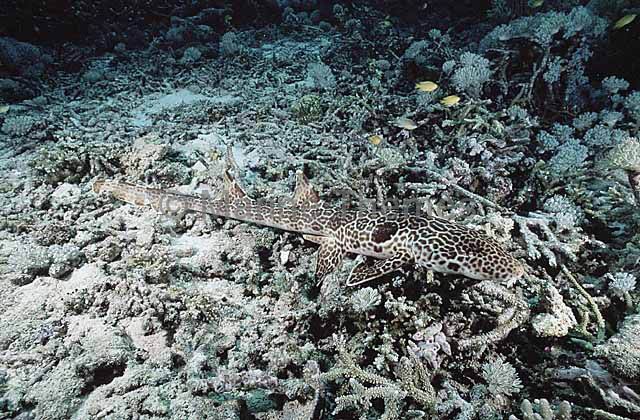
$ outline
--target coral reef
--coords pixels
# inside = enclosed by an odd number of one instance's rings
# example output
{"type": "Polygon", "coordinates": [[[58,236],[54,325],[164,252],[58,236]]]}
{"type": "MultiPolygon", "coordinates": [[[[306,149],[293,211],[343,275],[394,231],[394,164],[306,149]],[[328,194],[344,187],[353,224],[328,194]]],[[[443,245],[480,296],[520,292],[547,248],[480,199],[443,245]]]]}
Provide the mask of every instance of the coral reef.
{"type": "Polygon", "coordinates": [[[640,419],[640,287],[640,85],[637,46],[640,24],[638,4],[625,0],[448,2],[295,0],[67,2],[54,7],[48,1],[8,1],[0,15],[0,286],[0,419],[128,418],[297,420],[384,419],[640,419]],[[450,219],[490,237],[522,264],[526,273],[503,283],[434,272],[410,265],[361,287],[346,287],[346,278],[361,258],[346,257],[343,267],[318,285],[314,276],[317,246],[299,235],[165,206],[150,208],[128,205],[91,191],[96,179],[110,179],[206,198],[218,197],[227,172],[259,203],[290,203],[297,170],[303,170],[328,206],[364,211],[386,210],[450,219]]]}

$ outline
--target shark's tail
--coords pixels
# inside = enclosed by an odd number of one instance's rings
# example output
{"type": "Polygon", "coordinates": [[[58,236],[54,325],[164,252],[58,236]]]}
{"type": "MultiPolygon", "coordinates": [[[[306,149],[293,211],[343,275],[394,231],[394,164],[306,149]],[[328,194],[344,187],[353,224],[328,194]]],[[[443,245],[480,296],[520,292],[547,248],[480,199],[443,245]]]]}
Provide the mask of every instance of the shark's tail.
{"type": "Polygon", "coordinates": [[[198,197],[152,188],[131,184],[126,182],[110,180],[99,179],[93,182],[92,190],[96,193],[107,192],[119,200],[138,206],[149,206],[157,211],[170,214],[188,210],[212,213],[216,213],[215,206],[204,207],[205,201],[198,197]]]}

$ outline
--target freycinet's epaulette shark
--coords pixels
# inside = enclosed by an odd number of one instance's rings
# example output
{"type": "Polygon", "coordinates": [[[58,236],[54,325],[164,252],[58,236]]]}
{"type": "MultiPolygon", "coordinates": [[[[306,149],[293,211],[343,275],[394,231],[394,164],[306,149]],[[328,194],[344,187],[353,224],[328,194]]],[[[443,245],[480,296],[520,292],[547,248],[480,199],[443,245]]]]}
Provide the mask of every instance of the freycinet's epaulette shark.
{"type": "Polygon", "coordinates": [[[286,205],[268,205],[249,198],[236,180],[226,171],[224,177],[224,191],[214,200],[116,181],[98,180],[93,183],[93,190],[97,193],[104,191],[111,193],[117,199],[139,206],[147,205],[159,211],[169,202],[182,210],[200,212],[295,232],[301,233],[306,240],[319,244],[315,274],[318,282],[339,267],[346,253],[360,254],[372,258],[356,265],[351,272],[346,285],[353,286],[363,284],[395,271],[407,265],[418,265],[437,272],[460,274],[474,279],[512,281],[524,275],[524,266],[493,239],[463,225],[439,217],[409,215],[399,212],[372,212],[332,207],[323,202],[302,171],[297,171],[295,192],[292,201],[286,205]]]}

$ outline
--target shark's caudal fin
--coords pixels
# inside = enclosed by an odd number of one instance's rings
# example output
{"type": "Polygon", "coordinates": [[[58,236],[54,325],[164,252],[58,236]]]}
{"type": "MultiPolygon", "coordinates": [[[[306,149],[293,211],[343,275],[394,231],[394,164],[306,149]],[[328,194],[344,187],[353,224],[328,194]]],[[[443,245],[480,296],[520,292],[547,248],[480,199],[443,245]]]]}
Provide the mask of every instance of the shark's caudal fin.
{"type": "Polygon", "coordinates": [[[153,204],[149,202],[148,197],[149,197],[148,188],[138,186],[124,182],[110,180],[98,179],[92,184],[92,190],[97,194],[104,192],[109,192],[116,198],[122,201],[139,206],[153,204]]]}
{"type": "Polygon", "coordinates": [[[159,212],[175,214],[185,210],[200,210],[199,198],[184,194],[166,191],[159,189],[140,186],[121,181],[99,179],[93,182],[92,188],[95,193],[107,192],[117,199],[127,203],[139,206],[149,206],[159,212]]]}

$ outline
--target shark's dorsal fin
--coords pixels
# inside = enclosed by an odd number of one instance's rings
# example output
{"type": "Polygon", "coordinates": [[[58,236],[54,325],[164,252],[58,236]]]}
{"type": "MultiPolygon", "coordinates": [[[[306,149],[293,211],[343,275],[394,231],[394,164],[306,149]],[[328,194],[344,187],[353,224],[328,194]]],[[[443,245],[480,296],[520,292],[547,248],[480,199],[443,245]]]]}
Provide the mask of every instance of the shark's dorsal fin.
{"type": "Polygon", "coordinates": [[[231,174],[229,170],[225,170],[223,177],[224,183],[224,188],[222,194],[222,198],[228,200],[232,201],[237,200],[248,198],[247,194],[231,174]]]}
{"type": "Polygon", "coordinates": [[[299,207],[303,207],[320,202],[320,198],[318,193],[305,175],[302,170],[296,170],[296,184],[292,201],[292,205],[299,207]]]}

